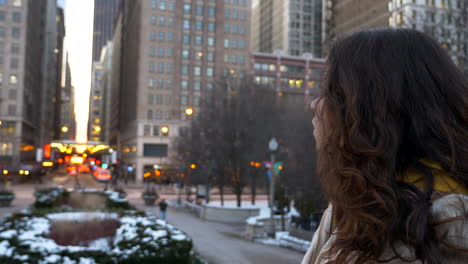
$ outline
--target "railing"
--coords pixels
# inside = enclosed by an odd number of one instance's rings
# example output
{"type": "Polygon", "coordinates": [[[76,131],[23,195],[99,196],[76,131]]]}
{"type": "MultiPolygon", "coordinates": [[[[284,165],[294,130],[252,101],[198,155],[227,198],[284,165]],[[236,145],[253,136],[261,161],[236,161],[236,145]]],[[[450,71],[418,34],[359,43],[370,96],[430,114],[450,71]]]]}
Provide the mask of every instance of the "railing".
{"type": "Polygon", "coordinates": [[[188,202],[184,200],[182,201],[182,205],[186,208],[192,213],[199,217],[202,217],[203,207],[194,203],[192,203],[188,202]]]}

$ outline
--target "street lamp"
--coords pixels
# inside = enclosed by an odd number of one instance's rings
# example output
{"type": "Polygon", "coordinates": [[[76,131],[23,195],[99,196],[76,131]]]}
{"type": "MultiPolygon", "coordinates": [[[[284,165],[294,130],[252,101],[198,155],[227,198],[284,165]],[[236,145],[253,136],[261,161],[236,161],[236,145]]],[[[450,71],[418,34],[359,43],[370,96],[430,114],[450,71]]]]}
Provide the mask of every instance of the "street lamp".
{"type": "Polygon", "coordinates": [[[276,230],[276,225],[274,221],[274,194],[275,186],[276,174],[274,169],[275,163],[275,154],[279,147],[279,145],[276,139],[272,138],[269,143],[268,147],[271,155],[271,168],[270,168],[272,176],[270,182],[270,191],[269,195],[270,201],[270,218],[272,230],[272,234],[274,235],[276,230]]]}
{"type": "Polygon", "coordinates": [[[162,126],[161,129],[161,133],[162,131],[163,135],[167,135],[169,132],[169,127],[167,126],[162,126]]]}
{"type": "Polygon", "coordinates": [[[194,111],[195,110],[191,107],[185,109],[185,113],[188,117],[189,116],[193,115],[194,111]]]}
{"type": "Polygon", "coordinates": [[[66,126],[63,126],[61,129],[61,130],[63,133],[67,133],[69,130],[70,129],[66,126]]]}

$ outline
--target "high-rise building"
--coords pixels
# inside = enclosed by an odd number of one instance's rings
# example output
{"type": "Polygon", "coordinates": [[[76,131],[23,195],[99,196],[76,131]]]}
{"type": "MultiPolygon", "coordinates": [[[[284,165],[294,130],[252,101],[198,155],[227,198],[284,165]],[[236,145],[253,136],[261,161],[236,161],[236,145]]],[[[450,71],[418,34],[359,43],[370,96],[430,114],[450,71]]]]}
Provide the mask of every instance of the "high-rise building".
{"type": "Polygon", "coordinates": [[[54,52],[57,54],[56,61],[56,75],[57,77],[55,95],[53,101],[55,102],[53,105],[54,109],[53,130],[53,139],[60,139],[61,131],[61,104],[62,84],[64,81],[65,75],[62,74],[64,63],[64,57],[65,53],[64,48],[64,38],[66,34],[64,16],[64,10],[61,8],[57,8],[57,14],[56,18],[57,28],[57,39],[56,48],[54,52]]]}
{"type": "Polygon", "coordinates": [[[120,4],[122,0],[94,0],[94,15],[93,38],[93,53],[92,55],[93,61],[98,61],[100,60],[102,48],[106,45],[107,41],[112,40],[114,24],[118,11],[120,4]]]}
{"type": "Polygon", "coordinates": [[[389,9],[389,0],[323,0],[323,26],[322,33],[323,43],[325,48],[337,37],[343,34],[354,32],[360,30],[381,27],[388,27],[390,14],[389,9]]]}
{"type": "Polygon", "coordinates": [[[113,78],[119,78],[118,123],[119,127],[118,144],[122,153],[121,160],[136,167],[136,180],[141,183],[144,172],[154,172],[154,165],[168,168],[175,165],[178,156],[173,142],[179,131],[189,125],[185,109],[192,108],[196,115],[205,91],[212,90],[216,82],[225,76],[230,75],[242,76],[248,72],[250,37],[250,18],[251,2],[247,0],[235,0],[223,1],[207,0],[193,1],[157,0],[147,1],[123,1],[121,31],[114,34],[121,34],[121,44],[114,43],[114,54],[119,57],[120,74],[113,74],[113,78]]]}
{"type": "Polygon", "coordinates": [[[322,0],[259,0],[254,5],[252,11],[252,37],[251,35],[252,50],[258,52],[272,53],[277,50],[281,50],[290,55],[298,56],[307,53],[311,53],[315,57],[321,57],[322,53],[322,0]]]}
{"type": "Polygon", "coordinates": [[[76,140],[76,119],[74,105],[75,97],[75,93],[74,88],[72,85],[71,73],[70,66],[68,62],[68,54],[65,55],[63,61],[62,68],[60,104],[60,134],[59,138],[66,140],[76,140]]]}
{"type": "Polygon", "coordinates": [[[44,117],[43,113],[50,113],[53,121],[53,110],[56,74],[54,62],[56,58],[54,52],[56,47],[55,18],[56,7],[55,1],[41,0],[13,0],[9,1],[0,1],[0,80],[2,84],[0,95],[1,100],[0,107],[0,161],[16,165],[22,162],[29,162],[35,159],[35,150],[40,148],[48,140],[37,135],[51,136],[43,131],[53,131],[52,122],[41,123],[44,117]],[[49,71],[42,70],[46,66],[50,66],[49,71]],[[48,103],[47,108],[42,105],[48,103]]]}
{"type": "Polygon", "coordinates": [[[425,0],[403,1],[391,0],[389,4],[391,14],[390,21],[390,25],[394,27],[411,28],[427,33],[437,39],[446,50],[453,60],[465,73],[468,77],[468,29],[466,25],[468,18],[468,1],[442,0],[425,0]]]}

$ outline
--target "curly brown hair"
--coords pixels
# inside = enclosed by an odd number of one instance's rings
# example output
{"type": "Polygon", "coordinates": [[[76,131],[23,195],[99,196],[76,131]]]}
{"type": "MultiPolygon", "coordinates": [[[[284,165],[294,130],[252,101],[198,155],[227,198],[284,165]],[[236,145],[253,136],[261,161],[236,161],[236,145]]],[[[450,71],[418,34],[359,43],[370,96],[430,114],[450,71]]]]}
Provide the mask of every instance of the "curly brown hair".
{"type": "Polygon", "coordinates": [[[432,195],[434,190],[434,170],[421,160],[426,159],[438,164],[447,174],[461,185],[468,188],[468,88],[466,79],[440,45],[432,38],[423,33],[408,29],[389,29],[385,28],[357,32],[336,41],[329,51],[321,96],[324,112],[318,117],[326,123],[325,138],[319,149],[318,172],[326,196],[332,204],[336,241],[329,251],[328,263],[346,263],[352,258],[357,264],[369,261],[379,261],[385,250],[400,241],[414,250],[416,258],[428,264],[440,263],[439,241],[435,234],[430,212],[432,195]],[[424,177],[425,187],[421,189],[397,180],[396,175],[400,175],[410,168],[415,169],[424,177]]]}

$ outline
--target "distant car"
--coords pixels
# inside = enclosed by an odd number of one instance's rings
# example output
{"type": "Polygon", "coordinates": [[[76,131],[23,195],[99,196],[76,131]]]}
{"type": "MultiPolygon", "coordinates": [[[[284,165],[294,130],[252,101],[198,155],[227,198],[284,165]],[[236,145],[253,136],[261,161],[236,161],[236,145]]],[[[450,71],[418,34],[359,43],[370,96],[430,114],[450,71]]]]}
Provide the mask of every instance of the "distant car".
{"type": "Polygon", "coordinates": [[[110,171],[111,170],[105,169],[98,169],[94,171],[93,176],[100,182],[107,182],[111,180],[112,178],[110,171]]]}
{"type": "Polygon", "coordinates": [[[83,164],[80,164],[78,167],[78,171],[81,173],[88,173],[90,172],[90,168],[87,166],[83,164]]]}

